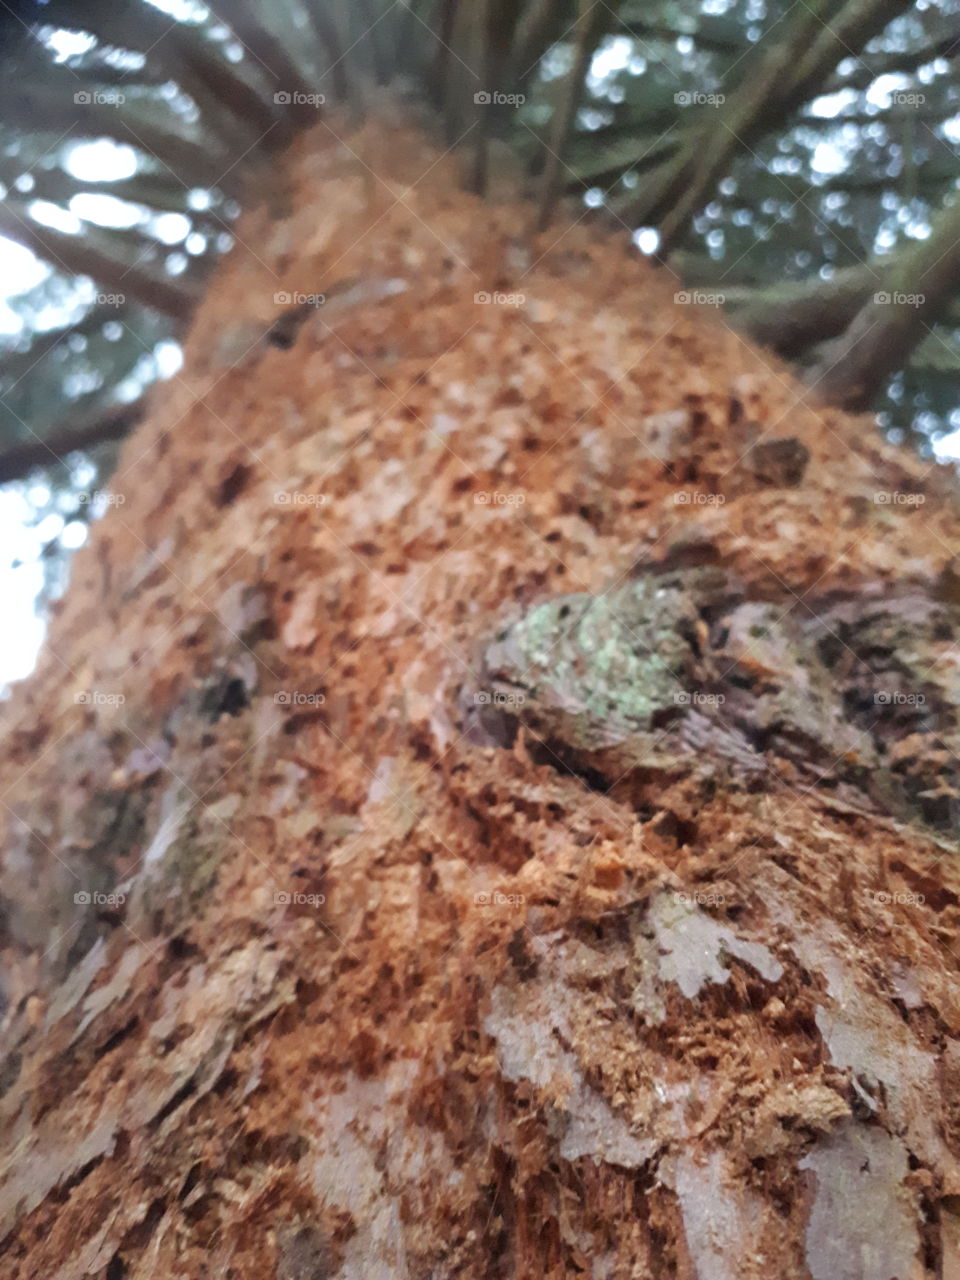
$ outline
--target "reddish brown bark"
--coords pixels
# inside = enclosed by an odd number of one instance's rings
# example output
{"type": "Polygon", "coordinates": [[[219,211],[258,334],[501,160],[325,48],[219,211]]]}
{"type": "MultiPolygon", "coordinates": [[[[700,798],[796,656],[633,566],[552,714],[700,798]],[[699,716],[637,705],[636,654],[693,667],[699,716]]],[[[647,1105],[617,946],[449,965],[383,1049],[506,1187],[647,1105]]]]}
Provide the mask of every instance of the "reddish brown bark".
{"type": "MultiPolygon", "coordinates": [[[[18,689],[4,716],[4,1046],[0,1196],[4,1277],[431,1277],[934,1278],[958,1269],[957,871],[954,842],[838,788],[804,783],[773,750],[749,786],[736,764],[705,791],[695,751],[668,775],[610,791],[542,756],[525,730],[504,747],[475,729],[484,646],[535,602],[573,591],[604,593],[664,558],[709,561],[786,610],[808,599],[950,589],[957,520],[953,488],[923,463],[880,442],[869,423],[809,406],[786,370],[674,296],[675,283],[581,225],[529,240],[530,210],[487,206],[455,190],[452,162],[384,124],[336,145],[327,131],[299,143],[289,163],[297,198],[286,222],[252,214],[196,318],[182,377],[159,389],[151,416],[126,444],[112,489],[125,500],[93,528],[36,677],[18,689]],[[327,295],[284,348],[255,340],[277,320],[277,293],[327,295]],[[757,432],[794,441],[790,474],[759,462],[757,432]]],[[[935,655],[944,681],[952,670],[948,637],[935,655]]]]}

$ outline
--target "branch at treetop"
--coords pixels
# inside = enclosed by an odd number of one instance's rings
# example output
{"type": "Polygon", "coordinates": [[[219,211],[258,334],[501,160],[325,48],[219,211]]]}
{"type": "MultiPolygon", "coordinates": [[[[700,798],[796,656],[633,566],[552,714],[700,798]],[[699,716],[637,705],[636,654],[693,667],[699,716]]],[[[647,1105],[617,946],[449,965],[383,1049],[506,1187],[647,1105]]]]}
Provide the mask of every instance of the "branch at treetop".
{"type": "Polygon", "coordinates": [[[0,379],[11,379],[18,380],[28,374],[43,359],[60,346],[67,348],[72,337],[81,337],[87,339],[95,335],[110,321],[127,323],[129,309],[106,304],[93,307],[76,323],[50,330],[30,334],[30,346],[25,350],[0,348],[0,379]]]}
{"type": "Polygon", "coordinates": [[[104,411],[87,421],[60,428],[47,436],[20,442],[0,450],[0,483],[7,483],[24,478],[37,468],[56,465],[72,452],[88,450],[98,445],[121,439],[126,436],[141,417],[145,406],[146,397],[142,397],[135,402],[104,411]]]}
{"type": "Polygon", "coordinates": [[[573,59],[561,92],[561,97],[555,108],[549,131],[540,191],[537,224],[542,231],[550,220],[563,183],[561,170],[574,124],[576,109],[583,92],[585,76],[602,33],[601,22],[605,6],[581,0],[574,36],[575,45],[573,59]]]}
{"type": "Polygon", "coordinates": [[[954,60],[960,57],[960,28],[930,45],[926,45],[919,49],[860,58],[858,64],[849,76],[844,77],[836,76],[825,84],[824,93],[828,94],[846,89],[865,90],[879,77],[886,74],[909,73],[938,59],[954,60]]]}
{"type": "Polygon", "coordinates": [[[948,313],[960,284],[960,199],[939,212],[931,236],[899,254],[885,282],[885,287],[869,296],[842,335],[825,344],[817,361],[808,372],[807,381],[826,401],[854,411],[867,408],[892,373],[905,365],[912,351],[926,338],[932,327],[948,313]]]}
{"type": "Polygon", "coordinates": [[[682,240],[695,214],[706,201],[720,177],[729,170],[732,159],[763,136],[781,127],[806,100],[820,95],[822,83],[842,58],[853,54],[909,6],[908,0],[849,0],[827,30],[814,10],[806,7],[783,38],[745,67],[738,83],[719,106],[698,111],[675,154],[654,170],[637,194],[618,202],[614,209],[621,217],[638,225],[659,225],[661,236],[661,252],[667,253],[682,240]],[[797,49],[809,45],[808,52],[797,61],[797,49]],[[707,125],[708,111],[714,111],[713,125],[707,125]]]}
{"type": "Polygon", "coordinates": [[[824,20],[818,17],[818,28],[814,39],[805,50],[801,50],[785,86],[785,105],[792,111],[811,98],[822,94],[824,85],[838,64],[851,56],[855,56],[896,18],[914,8],[909,0],[848,0],[839,11],[824,20]]]}
{"type": "Polygon", "coordinates": [[[208,98],[227,109],[255,139],[271,135],[271,147],[283,141],[273,128],[283,117],[261,91],[245,79],[240,67],[229,63],[206,35],[201,25],[179,22],[149,5],[118,6],[115,0],[86,0],[79,15],[73,0],[49,0],[42,12],[43,21],[89,32],[103,44],[148,53],[153,62],[166,68],[168,75],[193,96],[204,101],[208,98]]]}
{"type": "Polygon", "coordinates": [[[724,286],[723,282],[714,280],[708,287],[723,294],[724,304],[736,328],[757,342],[788,358],[798,357],[816,343],[843,333],[862,307],[873,294],[884,289],[894,267],[892,258],[882,263],[869,263],[839,271],[829,280],[814,278],[798,282],[785,281],[773,286],[724,286]]]}
{"type": "MultiPolygon", "coordinates": [[[[190,186],[210,186],[230,163],[229,154],[215,134],[207,135],[203,143],[188,136],[183,126],[178,130],[166,103],[151,102],[141,97],[123,102],[95,89],[76,90],[77,79],[54,78],[48,83],[45,71],[43,80],[11,83],[0,88],[0,113],[4,118],[29,120],[32,129],[53,133],[52,145],[68,130],[73,139],[107,137],[127,144],[160,164],[169,180],[182,191],[190,186]],[[73,96],[78,92],[85,92],[89,100],[77,102],[73,96]]],[[[217,183],[230,190],[229,173],[226,181],[217,183]]]]}
{"type": "Polygon", "coordinates": [[[68,274],[87,275],[124,300],[132,300],[177,320],[186,319],[198,299],[198,291],[185,281],[150,273],[134,265],[137,255],[128,248],[129,261],[118,260],[115,250],[131,243],[122,233],[113,232],[108,236],[86,226],[82,235],[70,235],[39,224],[29,217],[22,206],[16,207],[9,201],[0,207],[0,233],[29,249],[56,268],[68,274]]]}

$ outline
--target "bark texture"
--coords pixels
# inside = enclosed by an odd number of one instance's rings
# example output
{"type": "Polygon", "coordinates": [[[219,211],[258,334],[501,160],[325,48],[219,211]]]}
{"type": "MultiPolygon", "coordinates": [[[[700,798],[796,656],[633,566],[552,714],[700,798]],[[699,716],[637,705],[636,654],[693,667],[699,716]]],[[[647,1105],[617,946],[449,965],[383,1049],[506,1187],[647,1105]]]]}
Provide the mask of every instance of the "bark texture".
{"type": "Polygon", "coordinates": [[[0,1199],[3,1277],[553,1280],[580,1275],[602,1280],[910,1280],[960,1276],[960,1013],[955,822],[957,515],[953,485],[918,459],[880,443],[871,423],[812,405],[783,367],[695,309],[672,305],[677,283],[580,223],[533,235],[529,209],[486,205],[458,190],[454,161],[383,122],[339,142],[324,124],[286,158],[291,214],[252,213],[195,319],[185,368],[124,448],[110,509],[80,553],[37,677],[17,689],[3,717],[3,1022],[0,1199]],[[275,339],[278,312],[323,294],[275,339]]]}

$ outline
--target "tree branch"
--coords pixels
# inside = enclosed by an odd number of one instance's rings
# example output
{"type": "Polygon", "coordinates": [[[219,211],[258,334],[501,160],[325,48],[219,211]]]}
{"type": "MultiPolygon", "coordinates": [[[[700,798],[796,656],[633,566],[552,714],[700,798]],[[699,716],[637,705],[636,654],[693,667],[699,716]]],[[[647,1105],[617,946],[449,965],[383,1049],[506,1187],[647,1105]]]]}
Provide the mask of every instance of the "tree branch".
{"type": "Polygon", "coordinates": [[[116,0],[86,0],[79,12],[74,0],[49,0],[42,12],[44,22],[56,22],[70,29],[87,31],[107,46],[125,48],[148,53],[153,62],[165,67],[170,77],[201,102],[225,108],[254,140],[270,138],[270,147],[282,143],[282,129],[273,129],[284,117],[256,86],[248,82],[239,68],[228,62],[205,37],[202,26],[183,24],[149,5],[116,4],[116,0]]]}
{"type": "Polygon", "coordinates": [[[843,333],[864,304],[876,292],[883,289],[892,269],[891,260],[884,263],[866,264],[839,271],[829,280],[814,279],[796,282],[786,281],[770,287],[725,287],[721,281],[711,286],[723,293],[724,303],[736,327],[757,342],[788,358],[798,358],[815,343],[843,333]]]}
{"type": "Polygon", "coordinates": [[[571,66],[562,88],[560,102],[556,105],[550,128],[538,205],[537,225],[539,230],[544,230],[551,217],[562,186],[561,168],[574,123],[576,109],[583,92],[585,76],[602,31],[602,26],[607,7],[601,0],[580,0],[578,17],[574,34],[574,54],[571,66]]]}
{"type": "Polygon", "coordinates": [[[903,367],[912,352],[928,335],[932,326],[947,312],[960,281],[960,199],[940,212],[930,237],[899,255],[883,289],[871,296],[861,307],[844,333],[825,345],[816,364],[809,371],[807,380],[826,401],[854,411],[867,408],[892,372],[903,367]]]}
{"type": "MultiPolygon", "coordinates": [[[[228,163],[227,152],[215,137],[208,136],[203,144],[187,135],[183,129],[178,133],[165,103],[145,104],[143,99],[131,100],[121,105],[112,105],[108,95],[100,95],[95,87],[71,77],[69,81],[57,78],[52,84],[30,82],[9,84],[0,89],[0,114],[4,119],[29,121],[32,130],[48,130],[60,137],[68,128],[73,139],[107,137],[126,143],[164,166],[184,186],[208,186],[228,163]],[[79,82],[88,93],[90,101],[76,103],[73,96],[79,82]],[[141,108],[145,105],[153,106],[149,117],[141,108]],[[168,127],[160,122],[168,118],[168,127]]],[[[235,190],[237,183],[224,180],[224,189],[235,190]]]]}
{"type": "Polygon", "coordinates": [[[833,77],[824,87],[824,93],[828,94],[846,89],[865,90],[880,76],[895,73],[909,73],[938,59],[954,60],[960,57],[960,30],[955,30],[931,44],[915,50],[865,57],[858,60],[860,64],[848,77],[833,77]]]}
{"type": "Polygon", "coordinates": [[[31,341],[28,349],[0,350],[0,379],[20,379],[31,371],[39,361],[75,336],[88,338],[97,333],[109,321],[125,321],[129,309],[109,305],[93,306],[77,323],[43,332],[34,332],[30,334],[31,341]]]}
{"type": "Polygon", "coordinates": [[[642,225],[661,225],[661,253],[668,254],[686,232],[692,219],[736,154],[748,148],[758,138],[782,126],[805,101],[818,94],[823,82],[839,61],[855,53],[896,16],[910,7],[909,0],[850,0],[825,22],[812,8],[805,7],[787,36],[758,58],[758,64],[745,70],[738,84],[719,109],[714,126],[706,129],[703,111],[684,134],[676,153],[654,170],[638,195],[621,202],[617,210],[622,216],[642,225]],[[797,49],[810,46],[797,63],[797,49]]]}
{"type": "Polygon", "coordinates": [[[342,41],[334,19],[327,10],[326,0],[304,0],[304,7],[312,28],[313,36],[330,61],[327,71],[331,76],[336,97],[345,104],[352,102],[353,82],[349,75],[342,41]]]}
{"type": "Polygon", "coordinates": [[[182,320],[189,314],[199,297],[199,291],[189,283],[150,273],[137,266],[136,244],[116,231],[107,236],[86,225],[83,235],[69,235],[41,225],[31,219],[24,208],[7,201],[0,209],[0,233],[28,248],[53,266],[69,274],[89,275],[107,290],[129,298],[172,318],[182,320]],[[115,253],[128,245],[128,261],[119,260],[115,253]]]}
{"type": "Polygon", "coordinates": [[[302,96],[310,93],[313,88],[306,79],[300,65],[287,48],[265,25],[258,6],[247,0],[231,0],[231,4],[222,6],[224,15],[221,19],[233,32],[255,60],[270,82],[271,93],[286,92],[292,96],[301,94],[301,101],[294,100],[286,107],[287,115],[300,123],[317,120],[316,110],[302,101],[302,96]]]}
{"type": "Polygon", "coordinates": [[[104,411],[87,421],[62,428],[46,437],[20,442],[0,451],[0,483],[8,483],[25,477],[33,470],[61,462],[72,452],[90,449],[100,444],[121,439],[128,434],[143,414],[146,396],[132,403],[104,411]]]}

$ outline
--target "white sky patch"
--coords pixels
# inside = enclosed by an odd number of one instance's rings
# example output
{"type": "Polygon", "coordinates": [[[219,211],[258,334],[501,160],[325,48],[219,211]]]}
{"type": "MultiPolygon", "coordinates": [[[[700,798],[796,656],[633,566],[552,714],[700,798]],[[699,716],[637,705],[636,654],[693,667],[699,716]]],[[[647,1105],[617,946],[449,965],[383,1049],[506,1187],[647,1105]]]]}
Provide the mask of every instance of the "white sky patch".
{"type": "Polygon", "coordinates": [[[76,550],[86,541],[88,534],[88,526],[81,521],[73,521],[66,525],[60,536],[60,544],[68,550],[76,550]]]}
{"type": "Polygon", "coordinates": [[[63,529],[65,523],[63,517],[57,513],[51,512],[37,523],[32,530],[36,540],[40,542],[47,542],[57,537],[63,529]]]}
{"type": "Polygon", "coordinates": [[[960,427],[958,429],[945,435],[933,443],[934,454],[939,461],[945,461],[960,460],[960,427]]]}
{"type": "Polygon", "coordinates": [[[209,11],[204,5],[197,3],[193,0],[148,0],[151,5],[179,21],[201,22],[209,16],[209,11]]]}
{"type": "Polygon", "coordinates": [[[630,38],[621,36],[607,39],[598,50],[592,60],[588,77],[588,86],[594,94],[604,87],[604,82],[610,77],[627,68],[635,54],[633,43],[630,38]]]}
{"type": "Polygon", "coordinates": [[[119,229],[128,229],[144,221],[146,217],[146,210],[141,206],[104,194],[85,192],[72,197],[69,203],[70,212],[85,221],[104,227],[119,229]]]}
{"type": "Polygon", "coordinates": [[[150,219],[148,225],[150,233],[162,243],[168,245],[178,244],[185,240],[192,229],[190,219],[181,213],[168,212],[156,216],[150,219]]]}
{"type": "Polygon", "coordinates": [[[652,227],[638,228],[632,235],[633,242],[642,254],[649,255],[655,253],[659,247],[660,239],[659,231],[652,227]]]}
{"type": "Polygon", "coordinates": [[[917,240],[926,240],[930,235],[932,230],[931,225],[927,220],[914,217],[909,217],[904,224],[904,229],[905,233],[909,238],[917,240]]]}
{"type": "Polygon", "coordinates": [[[39,558],[41,542],[37,529],[28,528],[26,522],[32,514],[30,506],[20,492],[6,490],[0,492],[0,542],[8,552],[9,560],[0,561],[0,588],[5,604],[5,615],[9,624],[4,627],[0,649],[0,685],[24,678],[32,671],[45,628],[35,611],[37,596],[43,584],[43,570],[39,558]],[[11,562],[16,560],[24,561],[15,568],[11,562]]]}
{"type": "Polygon", "coordinates": [[[50,268],[39,260],[29,249],[0,236],[0,335],[11,336],[19,334],[24,327],[16,313],[6,303],[5,299],[15,297],[36,287],[51,274],[50,268]]]}
{"type": "Polygon", "coordinates": [[[843,172],[847,167],[847,159],[842,152],[834,143],[827,141],[822,141],[815,147],[811,159],[811,167],[815,172],[827,176],[834,176],[843,172]]]}
{"type": "Polygon", "coordinates": [[[104,138],[72,144],[66,148],[63,159],[63,167],[69,174],[83,182],[116,181],[131,178],[137,171],[137,155],[132,147],[104,138]]]}
{"type": "Polygon", "coordinates": [[[194,188],[188,193],[187,202],[189,208],[196,211],[203,211],[209,209],[212,205],[212,199],[210,191],[202,188],[194,188]]]}
{"type": "Polygon", "coordinates": [[[80,276],[73,279],[73,288],[70,296],[61,302],[48,304],[38,308],[32,315],[32,326],[39,332],[55,328],[61,328],[68,324],[77,322],[95,301],[100,289],[90,277],[80,276]]]}
{"type": "Polygon", "coordinates": [[[0,300],[0,336],[7,336],[12,337],[20,334],[24,326],[10,307],[4,302],[0,300]]]}
{"type": "Polygon", "coordinates": [[[171,341],[164,341],[157,344],[154,349],[154,354],[158,376],[163,379],[171,378],[183,367],[183,352],[181,347],[178,343],[171,341]]]}
{"type": "Polygon", "coordinates": [[[122,71],[131,72],[141,71],[146,64],[147,59],[145,54],[139,51],[122,49],[107,49],[104,53],[104,61],[109,65],[122,71]]]}
{"type": "Polygon", "coordinates": [[[866,100],[868,104],[879,109],[884,110],[890,107],[892,93],[909,89],[911,84],[910,77],[904,74],[889,73],[878,77],[871,85],[866,94],[866,100]]]}
{"type": "Polygon", "coordinates": [[[37,258],[30,250],[6,238],[0,237],[0,261],[2,268],[0,296],[11,297],[34,288],[50,275],[50,269],[37,258]]]}
{"type": "Polygon", "coordinates": [[[812,102],[810,108],[810,114],[819,118],[833,118],[841,111],[853,106],[856,102],[858,95],[853,90],[845,89],[832,94],[819,97],[812,102]]]}
{"type": "Polygon", "coordinates": [[[79,218],[59,206],[44,200],[36,200],[31,202],[28,209],[30,216],[42,225],[67,234],[78,234],[82,229],[82,224],[79,218]]]}
{"type": "Polygon", "coordinates": [[[88,51],[95,46],[96,40],[91,35],[76,31],[61,29],[56,29],[45,37],[44,43],[56,53],[55,61],[61,63],[88,51]]]}

